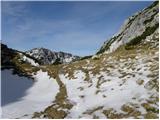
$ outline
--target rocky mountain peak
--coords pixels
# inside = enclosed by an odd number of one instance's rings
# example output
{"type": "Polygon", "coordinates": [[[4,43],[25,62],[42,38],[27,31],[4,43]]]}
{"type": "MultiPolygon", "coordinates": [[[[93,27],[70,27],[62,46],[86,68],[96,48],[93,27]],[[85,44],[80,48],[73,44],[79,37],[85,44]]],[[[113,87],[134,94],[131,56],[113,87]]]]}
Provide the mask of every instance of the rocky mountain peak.
{"type": "Polygon", "coordinates": [[[45,48],[41,47],[39,48],[35,48],[31,50],[27,51],[26,50],[26,54],[27,54],[37,59],[43,63],[41,64],[47,64],[62,63],[68,63],[73,61],[74,60],[79,59],[79,57],[77,56],[75,56],[69,53],[61,52],[55,52],[45,48]]]}

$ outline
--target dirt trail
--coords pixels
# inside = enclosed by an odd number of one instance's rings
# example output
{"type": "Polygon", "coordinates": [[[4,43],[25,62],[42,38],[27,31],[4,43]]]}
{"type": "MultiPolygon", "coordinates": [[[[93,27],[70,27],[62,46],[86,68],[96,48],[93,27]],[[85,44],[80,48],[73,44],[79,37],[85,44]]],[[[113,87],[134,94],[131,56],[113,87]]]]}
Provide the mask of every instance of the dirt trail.
{"type": "Polygon", "coordinates": [[[69,101],[67,98],[67,91],[66,87],[62,81],[60,80],[59,75],[59,71],[60,69],[58,65],[56,68],[49,67],[46,69],[48,73],[50,76],[51,77],[56,79],[57,83],[59,86],[59,91],[56,96],[55,101],[53,101],[53,104],[47,107],[43,112],[37,113],[38,112],[34,113],[34,114],[33,118],[37,118],[44,117],[52,119],[61,119],[66,117],[68,113],[68,112],[73,106],[69,101]]]}

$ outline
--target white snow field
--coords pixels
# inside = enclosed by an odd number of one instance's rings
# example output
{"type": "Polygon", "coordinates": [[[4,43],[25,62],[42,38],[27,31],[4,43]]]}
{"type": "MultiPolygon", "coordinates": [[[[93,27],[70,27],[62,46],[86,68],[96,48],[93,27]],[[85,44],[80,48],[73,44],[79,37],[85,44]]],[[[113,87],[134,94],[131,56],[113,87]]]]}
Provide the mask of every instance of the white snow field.
{"type": "MultiPolygon", "coordinates": [[[[128,56],[124,56],[118,59],[114,56],[106,57],[105,54],[98,60],[87,60],[82,64],[77,63],[73,66],[68,64],[62,67],[63,71],[56,73],[59,75],[59,81],[61,81],[63,85],[58,85],[56,80],[49,77],[47,72],[39,71],[33,76],[36,81],[33,86],[26,90],[25,94],[19,101],[10,103],[3,106],[2,107],[3,112],[2,117],[5,118],[32,118],[35,111],[36,112],[41,113],[42,117],[49,118],[55,118],[55,114],[60,114],[63,110],[67,115],[59,118],[112,118],[111,114],[117,115],[117,118],[146,118],[146,115],[150,114],[151,116],[150,110],[154,111],[156,113],[152,113],[153,117],[157,119],[159,104],[157,100],[159,94],[157,90],[158,82],[158,75],[159,71],[158,66],[158,59],[159,52],[153,51],[151,53],[143,54],[139,54],[139,53],[128,56]],[[53,101],[60,99],[56,97],[57,93],[61,93],[64,91],[59,91],[65,86],[67,93],[66,98],[63,102],[66,100],[73,105],[72,107],[67,109],[59,104],[55,104],[53,101]],[[52,117],[48,115],[48,111],[54,113],[52,117]],[[108,114],[104,112],[109,111],[108,114]],[[70,74],[70,68],[72,71],[70,74]],[[101,67],[96,67],[99,65],[101,67]],[[53,110],[57,110],[56,112],[53,110]]],[[[46,69],[52,73],[55,69],[46,69]]],[[[23,80],[21,77],[16,77],[16,79],[23,80]]],[[[8,70],[8,74],[11,74],[11,70],[8,70]]],[[[16,75],[11,75],[14,77],[16,75]]]]}
{"type": "MultiPolygon", "coordinates": [[[[74,74],[75,79],[69,79],[66,74],[61,74],[59,75],[61,80],[66,86],[67,90],[68,98],[74,105],[71,109],[69,115],[68,113],[67,118],[93,118],[93,116],[97,116],[99,118],[105,118],[107,117],[103,114],[103,110],[110,109],[112,109],[118,113],[125,113],[122,109],[123,105],[128,105],[133,107],[140,112],[141,112],[141,114],[138,118],[143,118],[143,114],[146,114],[147,112],[143,106],[140,106],[144,103],[149,100],[151,96],[157,96],[158,94],[155,89],[150,89],[148,85],[149,81],[151,81],[151,78],[147,77],[151,74],[154,74],[150,70],[149,64],[150,65],[155,64],[156,66],[156,62],[145,62],[150,59],[150,55],[141,57],[137,55],[136,59],[132,59],[124,60],[126,59],[121,59],[122,63],[116,64],[116,63],[120,61],[110,60],[108,60],[106,64],[110,64],[114,65],[114,68],[109,68],[108,66],[108,71],[100,71],[100,74],[95,75],[90,72],[89,71],[89,76],[90,80],[89,81],[85,81],[86,75],[83,71],[79,70],[75,71],[74,74]],[[132,64],[132,67],[126,66],[128,64],[132,64]],[[135,107],[138,106],[137,108],[135,107]],[[95,112],[90,112],[93,111],[95,112]]],[[[153,106],[158,109],[158,103],[157,103],[153,106]]]]}
{"type": "MultiPolygon", "coordinates": [[[[34,79],[36,80],[32,87],[26,90],[26,92],[25,96],[21,98],[16,102],[10,103],[3,106],[2,107],[2,118],[31,118],[34,112],[42,111],[43,110],[48,106],[51,104],[54,99],[56,95],[59,90],[59,88],[58,84],[57,84],[55,79],[49,77],[47,72],[42,72],[41,70],[37,72],[36,75],[33,75],[34,79]]],[[[21,77],[17,77],[17,75],[12,75],[10,71],[12,70],[5,70],[5,72],[8,72],[9,76],[16,77],[15,79],[20,81],[21,79],[23,82],[23,78],[21,77]]],[[[20,86],[22,85],[17,85],[17,87],[20,86]]],[[[3,70],[2,73],[3,75],[3,70]]],[[[6,78],[9,79],[11,78],[6,78]]],[[[8,77],[7,75],[6,77],[8,77]]]]}

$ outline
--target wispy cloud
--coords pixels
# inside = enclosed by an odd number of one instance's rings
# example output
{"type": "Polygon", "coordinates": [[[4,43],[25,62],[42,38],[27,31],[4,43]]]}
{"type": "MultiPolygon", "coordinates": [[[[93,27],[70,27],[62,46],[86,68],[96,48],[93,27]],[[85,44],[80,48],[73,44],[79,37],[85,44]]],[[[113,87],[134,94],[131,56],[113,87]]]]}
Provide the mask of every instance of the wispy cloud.
{"type": "MultiPolygon", "coordinates": [[[[138,9],[131,4],[133,3],[129,3],[107,2],[103,3],[99,2],[72,2],[62,3],[55,4],[55,2],[49,3],[45,2],[38,4],[40,2],[2,2],[2,40],[10,46],[14,48],[22,50],[26,50],[30,49],[34,47],[45,47],[57,51],[63,51],[70,52],[74,54],[83,55],[94,54],[97,50],[107,38],[111,37],[114,33],[118,31],[118,29],[123,22],[126,17],[138,9]],[[121,8],[120,10],[114,8],[121,8]],[[136,10],[131,10],[134,8],[136,10]],[[128,11],[125,13],[126,9],[128,11]]],[[[135,6],[140,4],[134,4],[135,6]]]]}
{"type": "Polygon", "coordinates": [[[2,14],[3,14],[15,17],[19,17],[24,15],[27,11],[26,6],[20,3],[17,4],[17,2],[8,2],[2,1],[2,14]],[[19,5],[20,4],[22,5],[19,5]]]}
{"type": "MultiPolygon", "coordinates": [[[[16,26],[12,32],[10,34],[10,38],[12,39],[9,39],[10,43],[12,42],[14,44],[23,44],[21,43],[31,44],[36,47],[41,47],[41,46],[52,49],[53,50],[60,51],[58,50],[74,53],[72,54],[77,54],[77,51],[79,51],[79,53],[83,51],[83,54],[90,54],[93,53],[93,47],[95,52],[97,50],[96,46],[100,46],[102,43],[98,41],[101,40],[105,40],[107,36],[105,34],[108,32],[104,31],[105,33],[93,31],[88,31],[84,25],[79,22],[71,20],[65,21],[67,20],[57,21],[49,21],[37,20],[27,19],[24,24],[20,24],[16,26]],[[89,52],[87,53],[84,51],[82,50],[89,50],[89,52]]],[[[24,50],[27,48],[23,47],[22,49],[24,50]]]]}

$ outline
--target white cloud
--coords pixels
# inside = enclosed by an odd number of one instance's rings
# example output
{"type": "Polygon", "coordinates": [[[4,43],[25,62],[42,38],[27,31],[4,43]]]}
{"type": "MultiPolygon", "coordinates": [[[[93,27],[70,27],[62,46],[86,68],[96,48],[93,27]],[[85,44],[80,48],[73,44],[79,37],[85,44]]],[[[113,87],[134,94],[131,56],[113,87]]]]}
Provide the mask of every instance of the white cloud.
{"type": "Polygon", "coordinates": [[[10,16],[19,17],[24,15],[27,11],[26,6],[23,4],[18,3],[20,2],[15,2],[3,1],[2,4],[2,14],[9,15],[10,16]]]}

